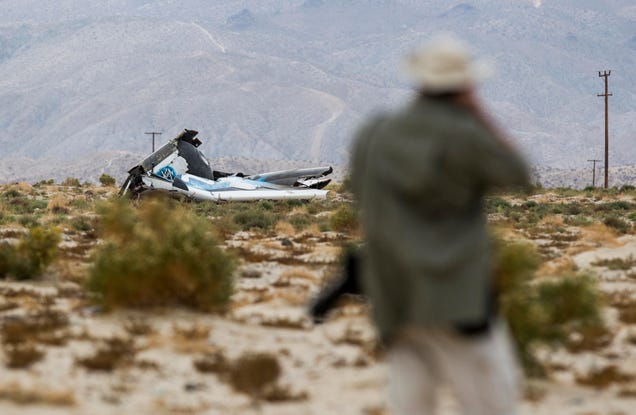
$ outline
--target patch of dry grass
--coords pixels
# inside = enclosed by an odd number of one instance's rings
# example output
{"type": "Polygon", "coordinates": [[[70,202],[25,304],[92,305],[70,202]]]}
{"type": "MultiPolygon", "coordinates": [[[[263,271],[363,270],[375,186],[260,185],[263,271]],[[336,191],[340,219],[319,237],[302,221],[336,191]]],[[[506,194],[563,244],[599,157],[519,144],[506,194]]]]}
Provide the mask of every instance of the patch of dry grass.
{"type": "Polygon", "coordinates": [[[624,291],[618,291],[607,295],[608,301],[610,305],[618,309],[620,322],[621,321],[626,324],[636,324],[636,301],[631,290],[624,291]]]}
{"type": "Polygon", "coordinates": [[[578,353],[586,351],[598,351],[610,345],[615,335],[605,327],[601,325],[593,325],[586,327],[578,328],[570,333],[565,345],[568,351],[572,353],[578,353]]]}
{"type": "Polygon", "coordinates": [[[92,371],[111,371],[119,367],[127,366],[133,363],[134,356],[137,352],[133,338],[114,337],[106,339],[103,339],[93,355],[82,358],[77,358],[75,363],[92,371]]]}
{"type": "Polygon", "coordinates": [[[20,343],[18,344],[8,345],[4,347],[5,361],[7,368],[20,369],[27,368],[39,361],[44,357],[44,352],[32,344],[30,343],[20,343]]]}
{"type": "Polygon", "coordinates": [[[51,343],[46,341],[52,337],[54,331],[68,327],[68,316],[64,313],[48,307],[41,310],[29,313],[24,316],[5,320],[0,329],[3,344],[8,345],[14,345],[22,343],[34,342],[39,343],[51,343]]]}
{"type": "Polygon", "coordinates": [[[286,221],[278,221],[275,225],[274,230],[277,235],[281,235],[292,236],[296,234],[297,233],[293,225],[290,223],[286,221]]]}
{"type": "Polygon", "coordinates": [[[138,317],[139,318],[130,317],[124,324],[124,330],[132,336],[146,336],[154,334],[156,331],[154,328],[146,319],[138,317]]]}
{"type": "Polygon", "coordinates": [[[616,234],[604,224],[597,223],[581,229],[581,241],[595,244],[596,246],[613,247],[621,246],[621,243],[617,239],[616,234]]]}
{"type": "Polygon", "coordinates": [[[593,387],[599,389],[604,389],[608,387],[612,384],[622,384],[631,382],[636,378],[634,375],[623,372],[617,367],[613,365],[609,365],[600,369],[591,370],[588,374],[576,377],[576,382],[581,385],[593,387]]]}
{"type": "Polygon", "coordinates": [[[76,402],[75,397],[72,391],[59,391],[48,389],[41,387],[33,387],[29,388],[23,386],[18,383],[8,383],[10,384],[0,385],[0,400],[6,400],[21,405],[42,405],[65,406],[73,406],[76,402]]]}
{"type": "Polygon", "coordinates": [[[595,261],[590,264],[593,266],[607,267],[610,270],[620,270],[627,271],[636,266],[636,258],[633,257],[633,255],[630,255],[626,258],[619,258],[621,257],[600,259],[595,261]]]}
{"type": "Polygon", "coordinates": [[[54,214],[68,214],[70,211],[70,201],[68,198],[61,196],[53,196],[49,201],[47,207],[48,211],[54,214]]]}
{"type": "Polygon", "coordinates": [[[265,353],[251,353],[241,356],[239,359],[232,363],[227,374],[227,381],[236,391],[244,393],[255,399],[262,399],[266,393],[266,389],[276,384],[282,372],[282,368],[276,356],[265,353]]]}
{"type": "Polygon", "coordinates": [[[202,354],[201,356],[193,360],[193,365],[198,372],[205,373],[227,373],[230,368],[230,363],[223,352],[219,350],[215,350],[207,353],[202,354]]]}

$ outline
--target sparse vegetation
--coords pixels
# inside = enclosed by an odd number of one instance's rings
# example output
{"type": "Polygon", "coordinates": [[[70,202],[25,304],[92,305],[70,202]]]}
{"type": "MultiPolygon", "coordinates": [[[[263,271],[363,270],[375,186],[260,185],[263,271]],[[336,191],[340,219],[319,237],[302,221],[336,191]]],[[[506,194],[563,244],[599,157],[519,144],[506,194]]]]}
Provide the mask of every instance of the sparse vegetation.
{"type": "Polygon", "coordinates": [[[600,315],[600,296],[592,278],[586,275],[573,275],[545,281],[535,279],[534,274],[540,261],[532,246],[518,243],[498,244],[498,266],[497,279],[499,291],[501,295],[501,308],[508,321],[522,360],[529,374],[541,374],[543,369],[532,353],[532,346],[541,343],[566,345],[571,333],[593,327],[603,327],[600,315]]]}
{"type": "Polygon", "coordinates": [[[591,265],[595,266],[599,266],[606,267],[611,270],[628,270],[632,268],[636,265],[636,259],[631,255],[627,258],[616,258],[602,259],[592,262],[591,265]]]}
{"type": "MultiPolygon", "coordinates": [[[[355,208],[344,193],[325,200],[210,203],[186,200],[127,202],[97,206],[117,190],[107,185],[55,185],[46,181],[36,185],[18,184],[0,186],[0,266],[6,263],[5,246],[13,247],[8,257],[16,258],[18,248],[34,229],[56,230],[63,241],[49,265],[29,278],[44,276],[37,283],[11,281],[18,278],[12,270],[0,286],[0,362],[9,376],[31,376],[62,356],[76,363],[74,371],[99,371],[109,382],[103,393],[103,402],[120,403],[141,387],[126,380],[128,369],[144,383],[147,370],[160,374],[174,373],[174,362],[191,361],[200,378],[217,378],[260,403],[308,399],[308,394],[281,383],[282,366],[316,366],[316,370],[349,370],[375,364],[379,349],[371,331],[364,329],[369,310],[361,298],[348,299],[330,316],[330,323],[343,329],[327,339],[327,349],[320,351],[327,357],[336,343],[356,351],[350,360],[338,357],[309,361],[286,341],[297,342],[315,329],[306,315],[295,311],[306,305],[326,278],[333,274],[342,241],[359,238],[355,208]],[[205,272],[190,263],[205,261],[232,270],[225,252],[241,258],[235,296],[226,291],[224,301],[203,293],[217,283],[227,288],[233,279],[198,279],[205,272]],[[234,333],[246,340],[251,329],[268,332],[273,326],[281,348],[265,349],[259,364],[248,362],[253,353],[236,356],[234,333]],[[163,308],[119,311],[103,318],[103,325],[91,326],[104,309],[155,306],[187,306],[199,310],[228,309],[222,317],[183,311],[165,313],[163,308]],[[95,269],[102,258],[100,289],[94,288],[95,269]]],[[[490,222],[496,224],[508,242],[501,244],[499,278],[502,305],[528,374],[565,375],[586,386],[611,389],[617,396],[634,397],[632,370],[617,364],[636,343],[635,258],[628,255],[632,239],[619,237],[634,232],[636,200],[633,188],[582,191],[541,189],[533,194],[496,194],[486,201],[490,222]],[[581,274],[578,253],[598,249],[601,259],[592,262],[600,276],[581,274]],[[581,351],[600,363],[589,371],[572,362],[581,351]],[[600,311],[611,317],[611,325],[604,326],[600,311]]],[[[0,387],[0,398],[17,403],[25,397],[50,405],[47,388],[27,384],[32,389],[0,387]]],[[[213,388],[206,382],[188,378],[182,389],[186,395],[213,388]]],[[[206,411],[210,408],[174,404],[165,399],[166,411],[206,411]]],[[[60,399],[84,401],[85,388],[79,387],[60,399]]]]}

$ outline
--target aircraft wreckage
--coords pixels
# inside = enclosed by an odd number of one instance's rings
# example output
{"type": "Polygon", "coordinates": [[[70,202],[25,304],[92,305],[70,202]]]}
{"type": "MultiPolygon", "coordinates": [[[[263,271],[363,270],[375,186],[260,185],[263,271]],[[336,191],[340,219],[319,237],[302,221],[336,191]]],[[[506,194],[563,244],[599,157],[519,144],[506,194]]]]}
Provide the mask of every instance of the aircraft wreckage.
{"type": "Polygon", "coordinates": [[[138,196],[146,192],[154,191],[173,192],[193,199],[215,201],[244,201],[268,199],[272,200],[325,198],[328,191],[322,189],[332,180],[326,177],[334,170],[330,167],[317,167],[296,169],[249,175],[241,173],[229,173],[212,170],[207,159],[198,148],[202,143],[197,137],[198,131],[186,129],[177,136],[128,171],[129,176],[120,190],[120,195],[138,196]]]}

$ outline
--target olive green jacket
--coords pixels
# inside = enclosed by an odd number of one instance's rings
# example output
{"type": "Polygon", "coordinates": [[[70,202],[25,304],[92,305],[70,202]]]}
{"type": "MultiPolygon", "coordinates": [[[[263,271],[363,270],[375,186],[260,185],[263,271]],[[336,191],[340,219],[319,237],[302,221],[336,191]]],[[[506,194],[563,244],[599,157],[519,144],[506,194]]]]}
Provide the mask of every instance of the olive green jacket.
{"type": "Polygon", "coordinates": [[[352,188],[361,208],[363,226],[367,243],[363,257],[361,277],[362,285],[372,304],[374,318],[383,339],[389,340],[396,329],[406,324],[431,325],[468,324],[486,319],[493,267],[485,218],[482,206],[483,194],[493,187],[528,184],[527,166],[519,155],[503,144],[467,110],[443,99],[419,97],[414,103],[395,115],[378,117],[363,127],[354,143],[351,165],[352,188]]]}

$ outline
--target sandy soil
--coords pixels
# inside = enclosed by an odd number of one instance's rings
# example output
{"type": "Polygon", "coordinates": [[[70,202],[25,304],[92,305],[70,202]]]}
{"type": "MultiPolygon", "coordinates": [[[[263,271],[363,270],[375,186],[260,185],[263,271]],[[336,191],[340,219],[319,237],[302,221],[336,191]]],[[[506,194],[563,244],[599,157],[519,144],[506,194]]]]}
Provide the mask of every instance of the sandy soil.
{"type": "MultiPolygon", "coordinates": [[[[213,315],[173,309],[166,310],[102,312],[88,303],[79,285],[72,282],[59,283],[52,279],[36,283],[0,282],[0,322],[14,321],[44,310],[60,312],[68,320],[52,331],[55,339],[36,346],[45,356],[28,368],[12,369],[0,365],[0,415],[65,414],[267,414],[275,415],[296,414],[361,414],[372,415],[389,414],[385,400],[386,368],[376,345],[365,307],[353,301],[337,311],[324,324],[314,325],[306,315],[305,305],[335,271],[334,264],[342,235],[327,233],[267,237],[241,232],[227,242],[227,247],[240,248],[254,255],[244,262],[238,272],[240,276],[229,312],[225,315],[213,315]],[[246,354],[264,352],[277,357],[283,371],[276,383],[279,393],[268,400],[256,400],[234,390],[220,372],[202,372],[195,367],[196,361],[219,354],[229,361],[235,361],[246,354]],[[113,370],[92,370],[80,363],[113,338],[123,339],[130,346],[113,370]],[[282,243],[285,237],[292,241],[292,247],[282,243]]],[[[606,367],[615,366],[624,374],[636,376],[636,325],[621,322],[616,308],[608,304],[605,310],[612,341],[599,350],[574,354],[560,349],[539,351],[542,361],[552,368],[548,380],[528,381],[520,412],[524,415],[636,415],[636,382],[633,378],[596,388],[581,385],[576,379],[606,367]]],[[[615,271],[593,264],[600,259],[636,257],[636,237],[596,238],[585,236],[552,261],[572,260],[579,269],[590,269],[597,273],[603,292],[634,298],[636,283],[629,270],[615,271]]],[[[441,405],[443,415],[455,413],[456,405],[446,393],[441,405]]]]}

